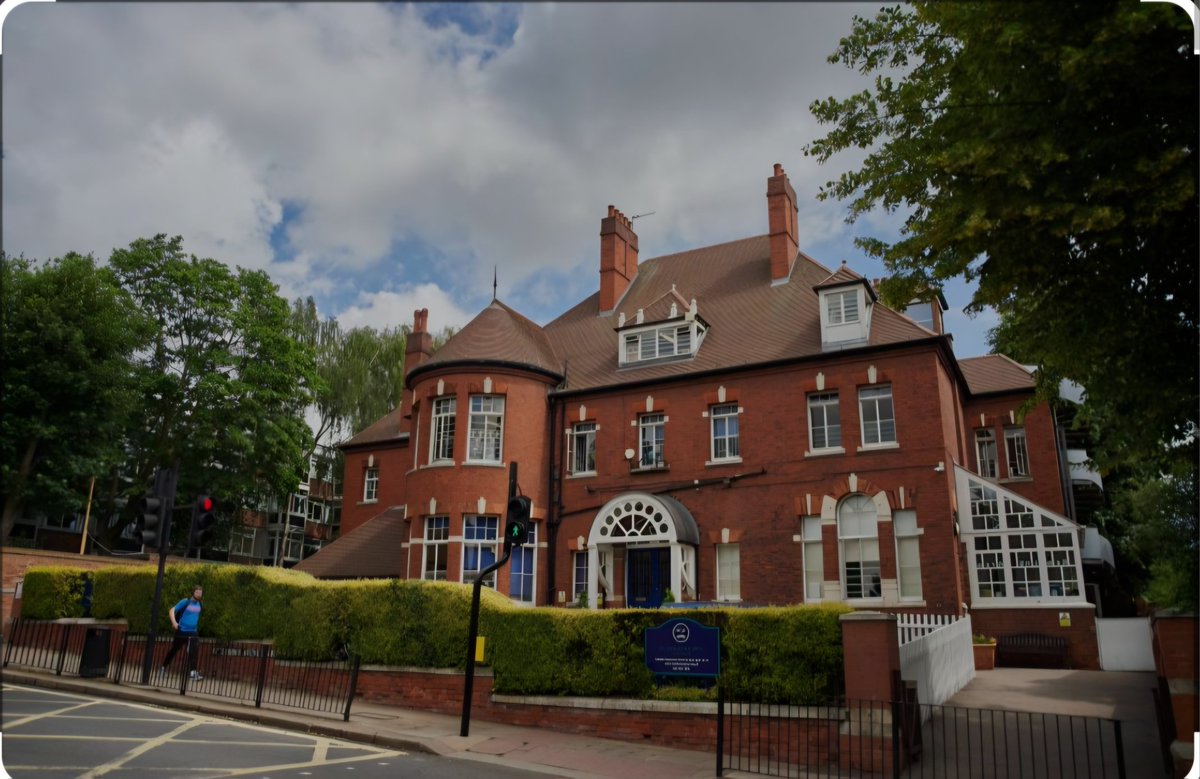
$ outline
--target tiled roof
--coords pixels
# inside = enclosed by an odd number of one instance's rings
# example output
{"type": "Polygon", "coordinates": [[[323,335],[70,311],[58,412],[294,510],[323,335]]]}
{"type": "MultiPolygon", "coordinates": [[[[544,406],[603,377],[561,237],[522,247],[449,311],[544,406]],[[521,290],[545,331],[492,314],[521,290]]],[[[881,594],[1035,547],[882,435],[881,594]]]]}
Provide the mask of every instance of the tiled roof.
{"type": "MultiPolygon", "coordinates": [[[[590,389],[649,379],[657,379],[822,354],[818,301],[814,287],[836,275],[801,252],[787,282],[773,286],[771,280],[768,237],[764,235],[640,262],[637,277],[610,316],[597,316],[599,292],[591,296],[544,327],[551,344],[566,366],[565,390],[590,389]],[[635,319],[638,308],[652,309],[674,286],[681,297],[697,300],[697,314],[711,326],[695,358],[678,362],[618,368],[618,339],[615,334],[621,312],[625,313],[627,325],[635,319]]],[[[876,304],[868,346],[928,338],[930,334],[902,315],[876,304]]]]}
{"type": "Polygon", "coordinates": [[[396,578],[402,575],[402,561],[403,519],[397,511],[395,516],[389,511],[385,511],[362,524],[353,531],[324,546],[315,554],[297,563],[295,568],[321,579],[369,578],[396,578]]]}
{"type": "Polygon", "coordinates": [[[1034,389],[1036,385],[1034,377],[1030,371],[1006,356],[997,354],[959,360],[959,366],[972,394],[981,394],[1012,391],[1025,391],[1034,389]]]}
{"type": "Polygon", "coordinates": [[[537,369],[556,375],[561,375],[561,363],[541,327],[497,300],[493,300],[490,304],[414,371],[423,371],[448,363],[481,361],[504,362],[537,369]]]}
{"type": "Polygon", "coordinates": [[[410,420],[403,417],[401,405],[397,407],[346,441],[340,444],[340,448],[398,440],[408,435],[410,428],[410,420]]]}

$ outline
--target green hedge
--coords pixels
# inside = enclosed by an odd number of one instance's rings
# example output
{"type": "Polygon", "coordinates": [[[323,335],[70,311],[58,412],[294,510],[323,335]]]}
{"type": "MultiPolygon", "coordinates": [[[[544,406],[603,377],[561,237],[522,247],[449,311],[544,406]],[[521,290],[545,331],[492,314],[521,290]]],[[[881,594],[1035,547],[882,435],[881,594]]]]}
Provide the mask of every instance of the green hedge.
{"type": "MultiPolygon", "coordinates": [[[[518,606],[492,589],[482,589],[479,635],[486,639],[485,663],[492,665],[497,694],[650,697],[659,683],[644,665],[644,631],[679,616],[721,629],[721,681],[730,697],[776,703],[809,704],[822,702],[842,690],[842,649],[839,616],[852,610],[840,605],[677,611],[529,608],[518,606]]],[[[274,568],[181,563],[166,567],[159,630],[169,631],[168,609],[198,584],[206,588],[199,634],[227,639],[274,640],[277,654],[283,658],[326,659],[347,648],[367,664],[429,668],[462,668],[465,664],[471,589],[455,583],[393,580],[319,581],[304,573],[274,568]]],[[[156,569],[117,567],[89,572],[94,582],[93,617],[127,619],[136,634],[147,630],[156,569]]],[[[26,618],[45,619],[79,615],[84,570],[55,567],[30,569],[25,576],[22,611],[26,618]]]]}

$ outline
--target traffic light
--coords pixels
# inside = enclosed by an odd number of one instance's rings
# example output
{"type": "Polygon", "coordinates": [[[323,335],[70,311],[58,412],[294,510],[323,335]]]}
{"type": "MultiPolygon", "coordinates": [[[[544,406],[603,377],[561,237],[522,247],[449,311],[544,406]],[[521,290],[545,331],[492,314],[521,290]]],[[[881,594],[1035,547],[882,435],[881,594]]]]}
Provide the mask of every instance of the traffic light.
{"type": "Polygon", "coordinates": [[[190,540],[190,547],[200,549],[211,532],[215,519],[213,511],[215,506],[214,502],[208,495],[200,495],[196,500],[193,507],[190,540]]]}
{"type": "Polygon", "coordinates": [[[529,529],[531,509],[532,504],[531,499],[523,495],[511,497],[508,504],[508,517],[505,530],[505,542],[511,546],[519,546],[525,544],[529,538],[529,529]]]}
{"type": "Polygon", "coordinates": [[[164,538],[163,529],[164,507],[164,501],[158,490],[158,482],[156,478],[155,484],[142,500],[140,506],[137,520],[138,532],[142,545],[148,549],[159,549],[164,538]]]}

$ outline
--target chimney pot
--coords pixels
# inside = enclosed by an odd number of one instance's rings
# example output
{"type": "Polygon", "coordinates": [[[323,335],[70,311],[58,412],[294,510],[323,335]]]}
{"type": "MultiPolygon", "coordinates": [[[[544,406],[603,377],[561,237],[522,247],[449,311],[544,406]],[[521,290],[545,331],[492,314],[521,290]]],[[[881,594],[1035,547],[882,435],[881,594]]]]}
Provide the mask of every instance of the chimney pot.
{"type": "Polygon", "coordinates": [[[779,163],[774,163],[774,176],[780,176],[784,174],[783,166],[779,163]]]}

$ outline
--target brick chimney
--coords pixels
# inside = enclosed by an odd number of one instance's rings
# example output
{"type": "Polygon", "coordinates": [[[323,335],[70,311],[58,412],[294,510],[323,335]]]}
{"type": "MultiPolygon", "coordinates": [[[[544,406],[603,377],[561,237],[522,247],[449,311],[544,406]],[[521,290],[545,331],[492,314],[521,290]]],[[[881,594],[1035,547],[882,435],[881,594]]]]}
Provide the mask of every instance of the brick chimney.
{"type": "Polygon", "coordinates": [[[773,283],[780,283],[788,279],[798,252],[798,238],[796,194],[781,164],[775,163],[774,168],[774,175],[768,179],[767,199],[768,205],[771,277],[773,283]]]}
{"type": "Polygon", "coordinates": [[[424,362],[432,355],[433,347],[433,338],[427,331],[428,309],[421,309],[414,312],[414,320],[412,329],[407,338],[405,356],[405,374],[424,362]]]}
{"type": "Polygon", "coordinates": [[[611,312],[638,273],[638,239],[632,228],[631,220],[613,206],[609,204],[607,217],[602,219],[600,234],[601,239],[600,262],[600,296],[599,309],[601,313],[611,312]]]}

